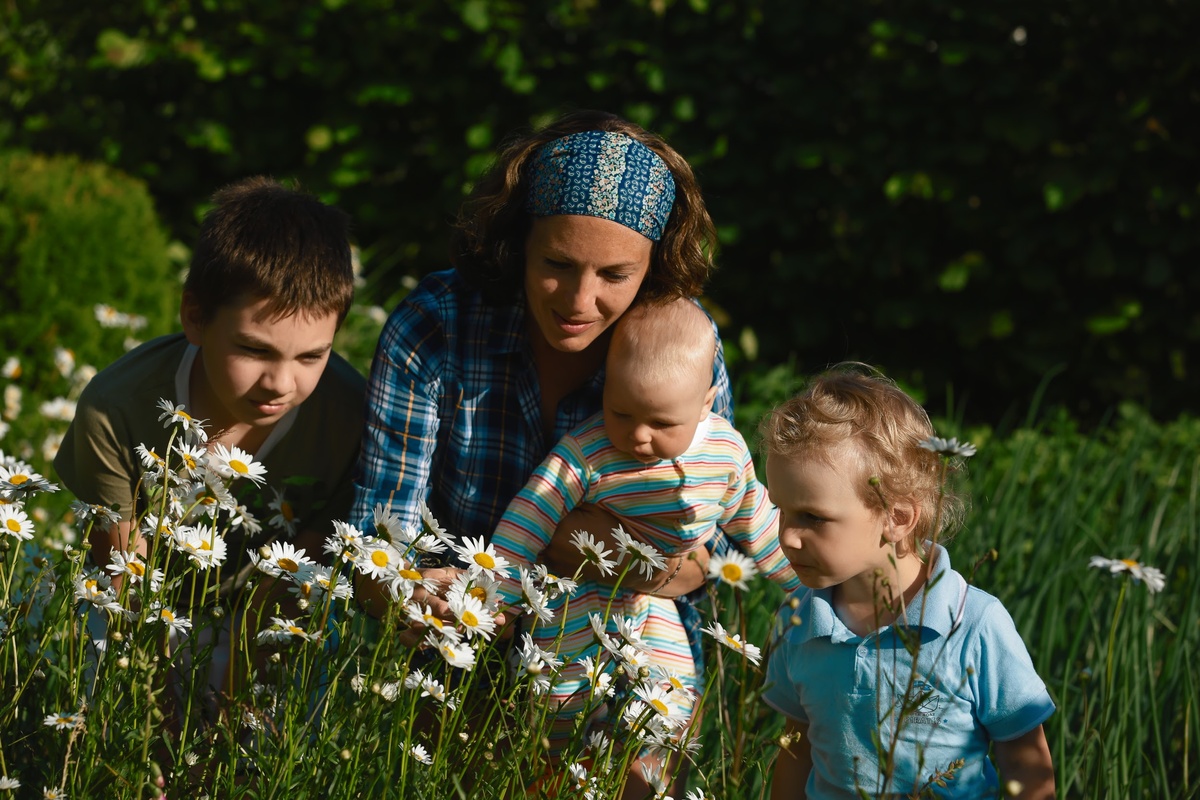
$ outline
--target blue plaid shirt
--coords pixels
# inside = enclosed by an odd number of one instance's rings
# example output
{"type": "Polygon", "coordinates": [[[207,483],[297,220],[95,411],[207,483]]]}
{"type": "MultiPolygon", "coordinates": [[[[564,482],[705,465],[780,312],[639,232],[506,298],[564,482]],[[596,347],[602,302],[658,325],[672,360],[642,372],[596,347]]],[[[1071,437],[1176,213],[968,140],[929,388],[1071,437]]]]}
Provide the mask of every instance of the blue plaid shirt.
{"type": "MultiPolygon", "coordinates": [[[[366,428],[359,464],[351,522],[368,532],[375,504],[389,505],[406,524],[419,525],[418,501],[424,499],[441,524],[454,536],[491,536],[506,508],[560,438],[602,408],[603,368],[558,405],[553,438],[547,441],[542,430],[538,379],[528,340],[524,303],[502,307],[489,306],[452,270],[429,274],[392,313],[383,330],[371,370],[367,395],[366,428]]],[[[713,378],[718,388],[713,411],[731,420],[732,399],[722,351],[718,349],[713,378]]]]}
{"type": "MultiPolygon", "coordinates": [[[[366,426],[355,484],[355,501],[350,522],[369,533],[375,504],[390,506],[405,524],[419,525],[418,501],[423,499],[450,535],[490,538],[506,508],[559,439],[602,408],[603,369],[558,404],[553,437],[547,442],[542,430],[539,384],[528,339],[524,301],[501,307],[489,306],[452,269],[427,275],[390,316],[382,332],[372,367],[367,390],[366,426]]],[[[732,422],[732,396],[719,338],[713,379],[718,388],[713,410],[732,422]]],[[[685,600],[679,606],[699,668],[702,663],[698,635],[700,618],[685,600]]]]}

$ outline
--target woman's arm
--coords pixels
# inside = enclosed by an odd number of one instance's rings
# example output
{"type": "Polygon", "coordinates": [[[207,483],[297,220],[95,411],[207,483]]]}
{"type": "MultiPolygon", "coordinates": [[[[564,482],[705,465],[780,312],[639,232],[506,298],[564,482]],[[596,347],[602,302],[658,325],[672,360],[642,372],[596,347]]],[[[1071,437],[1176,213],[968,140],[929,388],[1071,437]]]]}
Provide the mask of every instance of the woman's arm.
{"type": "Polygon", "coordinates": [[[806,796],[806,784],[812,768],[811,746],[808,737],[808,726],[789,719],[786,724],[784,734],[786,742],[777,755],[774,768],[771,789],[771,800],[804,800],[806,796]]]}
{"type": "Polygon", "coordinates": [[[1055,796],[1055,784],[1052,760],[1042,725],[1013,740],[994,742],[993,749],[997,769],[1002,785],[1007,786],[1013,781],[1020,785],[1019,791],[1011,795],[1026,800],[1052,800],[1055,796]]]}

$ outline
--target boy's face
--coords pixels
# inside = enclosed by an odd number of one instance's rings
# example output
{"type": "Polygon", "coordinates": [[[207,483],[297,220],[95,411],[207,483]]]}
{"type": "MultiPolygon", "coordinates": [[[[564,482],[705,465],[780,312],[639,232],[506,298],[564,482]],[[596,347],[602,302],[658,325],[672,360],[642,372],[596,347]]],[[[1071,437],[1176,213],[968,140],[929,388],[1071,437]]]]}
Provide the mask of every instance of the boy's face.
{"type": "Polygon", "coordinates": [[[308,398],[317,385],[329,358],[338,321],[334,313],[311,315],[300,313],[280,318],[264,312],[269,302],[265,299],[239,298],[221,307],[210,321],[204,322],[195,304],[185,295],[181,308],[181,319],[189,342],[201,348],[198,358],[203,372],[193,371],[193,404],[201,400],[208,405],[201,412],[208,416],[211,431],[272,425],[308,398]]]}
{"type": "Polygon", "coordinates": [[[856,484],[860,477],[857,461],[849,445],[834,451],[833,466],[812,455],[784,456],[768,455],[766,472],[770,498],[780,510],[779,536],[782,549],[802,583],[809,588],[819,589],[852,583],[862,596],[871,597],[879,568],[892,574],[889,562],[891,548],[884,543],[886,515],[864,504],[856,484]]]}
{"type": "Polygon", "coordinates": [[[619,370],[609,372],[605,380],[603,406],[606,433],[616,449],[644,463],[676,458],[686,452],[694,437],[698,424],[709,413],[716,390],[712,388],[702,395],[695,387],[666,383],[648,384],[642,381],[629,381],[619,370]]]}

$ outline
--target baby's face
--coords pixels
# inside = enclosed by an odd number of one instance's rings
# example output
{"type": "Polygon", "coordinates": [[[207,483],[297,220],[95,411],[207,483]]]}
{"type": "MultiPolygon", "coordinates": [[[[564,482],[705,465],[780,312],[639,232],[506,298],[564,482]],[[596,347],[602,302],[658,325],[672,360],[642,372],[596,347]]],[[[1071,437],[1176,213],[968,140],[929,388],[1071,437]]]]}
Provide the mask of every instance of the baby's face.
{"type": "Polygon", "coordinates": [[[614,446],[620,451],[644,463],[677,458],[687,451],[694,437],[699,422],[706,417],[711,406],[713,391],[699,396],[693,386],[681,386],[668,383],[647,384],[643,382],[622,380],[623,376],[614,373],[608,376],[605,383],[603,408],[606,431],[614,446]]]}

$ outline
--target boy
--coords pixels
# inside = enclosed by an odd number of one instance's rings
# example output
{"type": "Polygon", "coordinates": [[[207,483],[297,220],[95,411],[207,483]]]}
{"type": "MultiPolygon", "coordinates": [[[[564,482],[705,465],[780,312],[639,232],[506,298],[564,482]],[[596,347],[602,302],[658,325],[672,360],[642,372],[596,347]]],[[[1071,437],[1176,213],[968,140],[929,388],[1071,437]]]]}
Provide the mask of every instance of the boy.
{"type": "MultiPolygon", "coordinates": [[[[361,435],[364,382],[360,374],[332,350],[334,336],[349,309],[354,291],[347,215],[265,177],[253,177],[221,189],[213,197],[214,206],[204,218],[179,307],[183,332],[160,337],[136,348],[99,373],[85,388],[54,465],[63,483],[83,502],[117,507],[121,518],[114,526],[91,530],[92,558],[103,570],[114,552],[128,552],[136,498],[145,508],[146,486],[137,487],[145,467],[134,450],[140,443],[154,453],[166,455],[170,433],[159,420],[157,402],[164,397],[196,420],[204,420],[210,452],[216,445],[243,450],[266,468],[269,488],[282,494],[273,504],[288,529],[300,528],[293,544],[316,555],[333,519],[347,518],[352,497],[351,475],[361,435]]],[[[247,536],[244,524],[229,533],[222,576],[236,576],[248,560],[246,552],[273,538],[269,530],[247,536]]],[[[264,503],[246,502],[255,517],[265,520],[271,513],[264,503]]],[[[138,535],[138,549],[145,553],[146,536],[138,535]]]]}
{"type": "Polygon", "coordinates": [[[837,369],[814,379],[803,394],[779,406],[762,425],[769,494],[780,510],[780,544],[803,584],[780,610],[777,641],[769,660],[764,701],[787,717],[788,746],[776,760],[772,798],[854,798],[865,796],[997,797],[1001,781],[1023,798],[1053,798],[1053,768],[1042,725],[1055,709],[1007,612],[995,598],[965,583],[935,538],[962,513],[962,501],[949,491],[941,495],[943,467],[927,414],[894,384],[880,375],[837,369]]]}
{"type": "MultiPolygon", "coordinates": [[[[740,434],[723,418],[710,411],[715,392],[711,379],[716,343],[710,320],[692,300],[680,299],[666,303],[638,305],[626,312],[617,324],[608,351],[602,411],[562,439],[511,504],[491,540],[499,555],[529,568],[547,545],[559,521],[580,504],[592,504],[616,517],[633,533],[632,540],[672,557],[703,547],[719,527],[768,577],[790,589],[798,585],[775,539],[777,516],[755,474],[751,457],[740,434]]],[[[688,640],[669,601],[584,580],[568,603],[560,642],[559,621],[533,629],[533,640],[540,646],[572,657],[547,695],[551,709],[557,708],[559,747],[570,730],[572,717],[587,703],[587,655],[603,661],[603,652],[596,647],[589,615],[607,616],[608,633],[618,634],[617,617],[628,617],[634,624],[620,633],[627,641],[632,631],[648,647],[650,662],[695,691],[701,688],[688,640]]],[[[673,719],[686,722],[692,706],[686,690],[670,693],[673,719]]],[[[508,602],[521,602],[521,585],[506,580],[500,589],[508,602]]],[[[660,589],[674,574],[664,576],[660,589]]]]}

